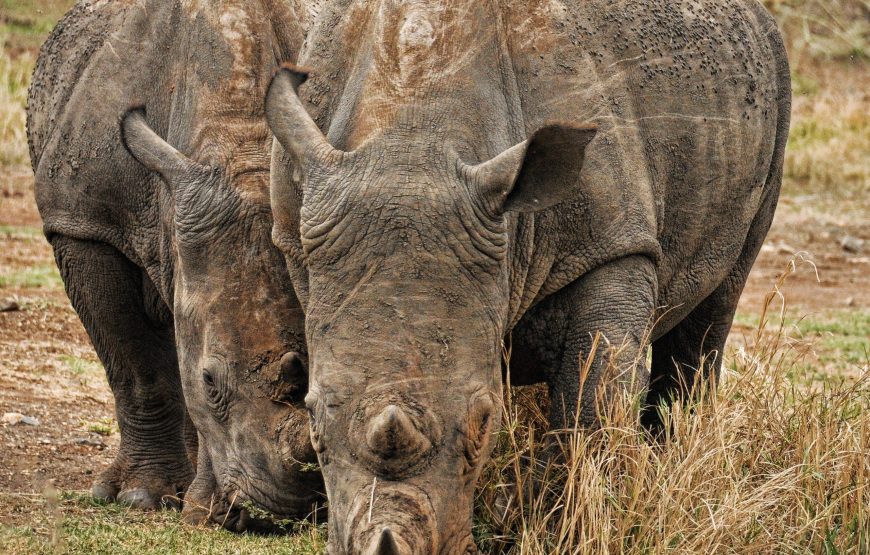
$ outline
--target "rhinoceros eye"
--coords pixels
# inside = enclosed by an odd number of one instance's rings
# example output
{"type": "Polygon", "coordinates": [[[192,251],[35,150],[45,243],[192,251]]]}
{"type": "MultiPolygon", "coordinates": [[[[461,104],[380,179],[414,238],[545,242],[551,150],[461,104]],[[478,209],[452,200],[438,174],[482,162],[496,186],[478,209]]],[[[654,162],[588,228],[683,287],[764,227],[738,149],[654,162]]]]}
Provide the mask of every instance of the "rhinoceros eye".
{"type": "Polygon", "coordinates": [[[202,373],[203,384],[207,403],[215,417],[222,421],[227,419],[229,404],[229,398],[226,380],[222,379],[219,372],[214,368],[205,368],[202,373]]]}
{"type": "Polygon", "coordinates": [[[464,435],[464,453],[465,457],[464,474],[470,474],[476,468],[487,445],[491,428],[491,422],[495,410],[491,398],[487,395],[482,395],[473,401],[470,408],[467,429],[464,435]]]}

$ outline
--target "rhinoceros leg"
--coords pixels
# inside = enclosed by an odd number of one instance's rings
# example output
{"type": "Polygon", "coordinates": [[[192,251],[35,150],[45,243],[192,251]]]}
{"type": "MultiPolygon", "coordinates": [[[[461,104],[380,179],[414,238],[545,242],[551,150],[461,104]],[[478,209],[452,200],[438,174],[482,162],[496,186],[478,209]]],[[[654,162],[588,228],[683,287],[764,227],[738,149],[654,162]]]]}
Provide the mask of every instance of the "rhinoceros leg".
{"type": "Polygon", "coordinates": [[[721,367],[723,350],[728,336],[742,285],[735,292],[730,280],[706,299],[673,329],[653,343],[650,385],[641,419],[643,425],[655,433],[663,431],[660,406],[685,401],[701,392],[701,388],[713,378],[718,377],[721,367]]]}
{"type": "Polygon", "coordinates": [[[116,413],[121,435],[119,452],[111,466],[98,477],[93,486],[93,495],[147,509],[178,505],[173,499],[184,491],[194,476],[185,441],[185,427],[190,424],[183,398],[174,343],[171,317],[142,271],[114,248],[104,243],[54,236],[51,241],[67,293],[85,328],[106,371],[116,404],[116,413]]]}
{"type": "Polygon", "coordinates": [[[573,429],[576,424],[594,427],[599,423],[597,392],[627,390],[634,392],[643,392],[649,378],[641,352],[654,309],[657,287],[655,269],[648,257],[634,256],[617,260],[592,271],[545,301],[523,328],[520,339],[525,346],[532,345],[542,363],[550,393],[550,422],[552,430],[573,429]],[[586,378],[580,376],[582,366],[592,350],[598,331],[601,337],[586,378]],[[619,373],[608,375],[610,359],[616,363],[619,373]]]}
{"type": "Polygon", "coordinates": [[[653,343],[651,373],[649,391],[641,419],[644,426],[655,434],[664,430],[659,406],[685,401],[700,393],[702,388],[712,379],[714,384],[720,373],[726,340],[729,335],[739,300],[752,267],[770,227],[778,197],[781,173],[775,172],[764,203],[754,218],[739,258],[724,281],[677,325],[653,343]]]}

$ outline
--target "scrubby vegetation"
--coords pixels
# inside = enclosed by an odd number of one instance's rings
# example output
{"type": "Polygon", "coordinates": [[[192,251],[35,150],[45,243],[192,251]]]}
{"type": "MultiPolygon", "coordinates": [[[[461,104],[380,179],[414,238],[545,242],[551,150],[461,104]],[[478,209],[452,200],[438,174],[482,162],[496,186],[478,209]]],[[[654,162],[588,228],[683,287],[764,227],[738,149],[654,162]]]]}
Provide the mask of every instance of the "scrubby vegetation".
{"type": "Polygon", "coordinates": [[[761,309],[759,321],[747,347],[731,353],[716,390],[698,391],[699,401],[665,412],[670,430],[656,442],[635,424],[638,399],[627,398],[606,410],[601,430],[571,435],[563,447],[566,463],[529,464],[541,456],[546,420],[537,394],[526,390],[508,397],[506,405],[507,427],[499,436],[499,454],[490,466],[477,503],[478,533],[481,545],[493,551],[528,554],[549,553],[867,553],[870,549],[870,388],[865,342],[864,374],[856,379],[807,380],[800,370],[806,351],[789,336],[784,300],[772,292],[761,309]]]}

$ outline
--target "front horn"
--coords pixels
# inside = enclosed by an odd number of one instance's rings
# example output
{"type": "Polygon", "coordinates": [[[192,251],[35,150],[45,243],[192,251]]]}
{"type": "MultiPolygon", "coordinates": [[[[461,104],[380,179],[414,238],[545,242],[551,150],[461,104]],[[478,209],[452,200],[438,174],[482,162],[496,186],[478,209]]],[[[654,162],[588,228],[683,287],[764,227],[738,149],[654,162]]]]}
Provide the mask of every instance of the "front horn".
{"type": "Polygon", "coordinates": [[[268,124],[274,136],[297,164],[305,164],[310,156],[340,157],[341,153],[330,145],[327,139],[305,109],[298,95],[298,88],[308,79],[308,73],[305,69],[286,63],[274,75],[266,94],[265,113],[268,124]]]}

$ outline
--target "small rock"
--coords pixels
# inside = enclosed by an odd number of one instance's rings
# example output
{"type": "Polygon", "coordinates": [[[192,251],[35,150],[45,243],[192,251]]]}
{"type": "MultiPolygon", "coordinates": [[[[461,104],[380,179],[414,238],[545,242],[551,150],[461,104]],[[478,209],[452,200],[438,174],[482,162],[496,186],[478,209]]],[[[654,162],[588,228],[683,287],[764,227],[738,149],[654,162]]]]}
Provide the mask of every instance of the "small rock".
{"type": "Polygon", "coordinates": [[[95,434],[91,434],[89,437],[85,437],[76,439],[75,442],[76,444],[81,445],[93,446],[95,447],[102,448],[106,445],[102,441],[99,436],[95,434]]]}
{"type": "Polygon", "coordinates": [[[38,426],[40,422],[37,418],[25,415],[15,412],[6,412],[0,419],[3,423],[11,425],[25,424],[31,426],[38,426]]]}
{"type": "Polygon", "coordinates": [[[0,312],[14,312],[20,310],[20,305],[15,301],[11,299],[4,299],[0,301],[0,312]]]}
{"type": "Polygon", "coordinates": [[[854,297],[849,297],[845,299],[844,304],[849,307],[854,307],[856,303],[854,297]]]}
{"type": "Polygon", "coordinates": [[[862,239],[852,236],[847,235],[841,240],[840,244],[843,249],[847,252],[854,254],[860,253],[864,245],[865,241],[862,239]]]}

